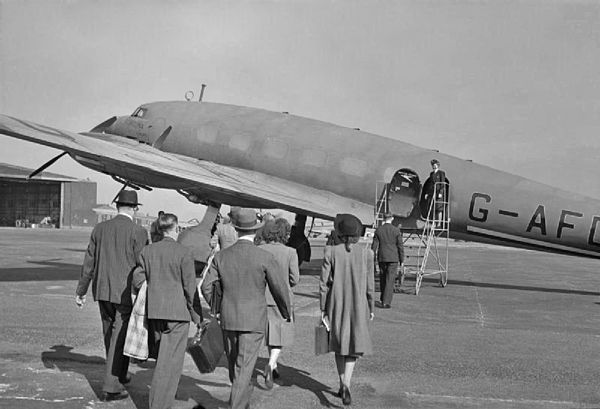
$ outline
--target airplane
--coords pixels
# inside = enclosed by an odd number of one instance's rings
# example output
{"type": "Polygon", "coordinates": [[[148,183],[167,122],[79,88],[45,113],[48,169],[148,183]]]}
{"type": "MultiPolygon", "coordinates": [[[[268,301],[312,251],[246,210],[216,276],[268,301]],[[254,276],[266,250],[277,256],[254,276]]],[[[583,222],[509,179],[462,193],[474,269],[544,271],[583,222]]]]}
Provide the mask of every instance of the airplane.
{"type": "Polygon", "coordinates": [[[373,224],[376,204],[381,198],[377,185],[382,182],[387,183],[387,204],[403,227],[417,228],[424,219],[424,180],[429,173],[430,159],[438,159],[449,180],[448,212],[451,216],[450,238],[595,258],[600,258],[600,200],[569,192],[469,161],[393,139],[350,128],[280,112],[241,106],[190,100],[146,103],[136,108],[130,116],[111,117],[88,132],[74,133],[0,114],[0,134],[56,148],[64,152],[37,170],[43,170],[65,153],[84,166],[111,176],[126,186],[145,189],[160,188],[174,189],[193,202],[211,205],[217,210],[221,204],[266,209],[275,208],[332,221],[337,213],[353,213],[367,226],[373,224]]]}

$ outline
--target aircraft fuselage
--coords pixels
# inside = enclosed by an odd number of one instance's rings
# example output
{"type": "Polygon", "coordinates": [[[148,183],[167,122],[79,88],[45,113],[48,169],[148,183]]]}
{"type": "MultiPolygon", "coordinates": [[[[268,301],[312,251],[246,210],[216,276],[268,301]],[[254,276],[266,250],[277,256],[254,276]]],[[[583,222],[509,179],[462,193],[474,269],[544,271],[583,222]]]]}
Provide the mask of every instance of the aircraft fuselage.
{"type": "Polygon", "coordinates": [[[589,256],[600,257],[600,201],[558,189],[492,168],[392,139],[315,120],[258,109],[223,104],[183,102],[159,102],[142,105],[132,116],[119,118],[106,132],[128,137],[152,145],[169,125],[173,128],[162,144],[161,150],[271,175],[362,202],[366,205],[357,214],[365,224],[372,224],[378,182],[388,182],[399,168],[409,168],[416,172],[422,182],[429,176],[431,159],[438,159],[450,182],[451,237],[589,256]]]}

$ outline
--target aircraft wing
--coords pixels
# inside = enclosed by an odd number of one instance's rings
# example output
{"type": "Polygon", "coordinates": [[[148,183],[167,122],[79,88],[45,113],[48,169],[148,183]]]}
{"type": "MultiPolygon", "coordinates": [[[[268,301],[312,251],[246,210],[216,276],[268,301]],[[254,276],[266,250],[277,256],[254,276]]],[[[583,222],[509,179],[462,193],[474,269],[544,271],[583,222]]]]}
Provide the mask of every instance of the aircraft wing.
{"type": "Polygon", "coordinates": [[[139,141],[114,135],[99,133],[76,133],[45,126],[0,114],[0,133],[13,137],[52,147],[66,152],[77,161],[85,166],[109,175],[116,176],[137,184],[161,188],[176,189],[197,196],[202,201],[259,208],[278,208],[328,219],[333,219],[337,213],[354,213],[367,225],[373,219],[373,209],[371,205],[264,173],[217,164],[213,162],[165,152],[139,141]]]}

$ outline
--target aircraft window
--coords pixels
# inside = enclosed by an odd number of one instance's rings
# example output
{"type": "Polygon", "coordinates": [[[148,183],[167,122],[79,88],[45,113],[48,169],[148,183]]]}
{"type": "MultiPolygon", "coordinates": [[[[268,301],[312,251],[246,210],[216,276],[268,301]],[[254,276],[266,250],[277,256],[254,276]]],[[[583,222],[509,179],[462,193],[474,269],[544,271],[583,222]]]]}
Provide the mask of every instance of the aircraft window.
{"type": "Polygon", "coordinates": [[[319,150],[307,149],[301,153],[301,163],[303,164],[310,165],[318,167],[322,167],[325,163],[327,157],[325,152],[319,150]]]}
{"type": "Polygon", "coordinates": [[[351,175],[360,177],[365,175],[367,170],[367,163],[362,160],[354,158],[344,158],[341,162],[340,167],[343,172],[351,175]]]}
{"type": "Polygon", "coordinates": [[[288,145],[282,141],[272,138],[267,138],[264,145],[264,149],[265,155],[274,158],[281,159],[286,157],[288,149],[288,145]]]}
{"type": "Polygon", "coordinates": [[[236,135],[231,137],[228,144],[230,148],[245,151],[250,147],[250,138],[246,135],[242,134],[240,135],[236,135]]]}
{"type": "Polygon", "coordinates": [[[131,116],[134,117],[143,118],[147,110],[148,109],[143,108],[139,107],[141,108],[137,108],[131,116]]]}

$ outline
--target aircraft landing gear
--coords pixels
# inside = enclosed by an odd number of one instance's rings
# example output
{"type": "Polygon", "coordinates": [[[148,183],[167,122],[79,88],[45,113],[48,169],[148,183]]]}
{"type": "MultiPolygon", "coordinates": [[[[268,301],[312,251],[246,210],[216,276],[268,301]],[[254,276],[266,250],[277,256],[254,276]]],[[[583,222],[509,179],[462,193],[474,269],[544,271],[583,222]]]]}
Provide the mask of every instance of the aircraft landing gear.
{"type": "Polygon", "coordinates": [[[440,287],[446,287],[447,283],[447,279],[448,275],[447,270],[445,271],[440,272],[440,279],[439,283],[440,287]]]}

